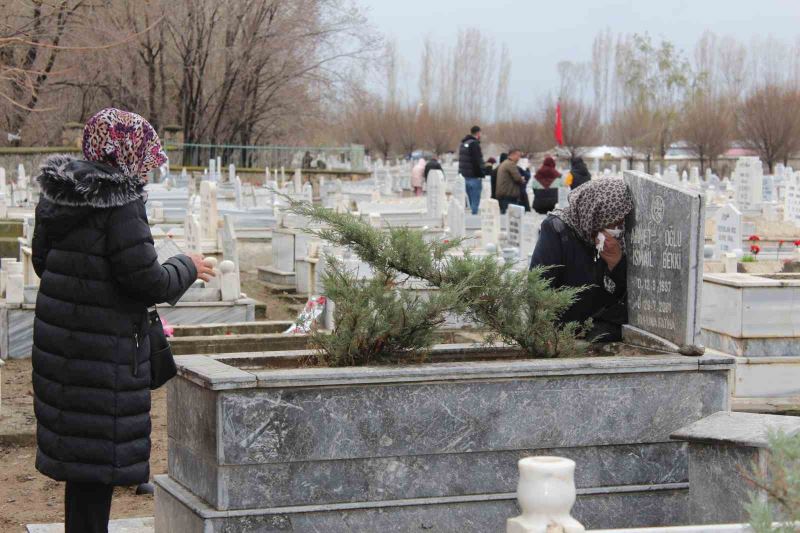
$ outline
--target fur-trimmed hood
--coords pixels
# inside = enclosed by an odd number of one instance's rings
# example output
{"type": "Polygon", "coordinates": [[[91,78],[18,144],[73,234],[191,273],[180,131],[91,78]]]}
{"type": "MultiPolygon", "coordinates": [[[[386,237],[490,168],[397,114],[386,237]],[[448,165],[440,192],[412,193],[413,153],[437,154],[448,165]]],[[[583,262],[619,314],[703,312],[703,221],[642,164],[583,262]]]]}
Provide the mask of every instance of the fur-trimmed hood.
{"type": "Polygon", "coordinates": [[[47,158],[40,166],[40,173],[37,179],[41,186],[43,197],[53,203],[61,206],[103,208],[119,207],[146,197],[144,190],[146,182],[140,178],[126,175],[116,168],[100,163],[81,160],[69,155],[54,155],[47,158]]]}

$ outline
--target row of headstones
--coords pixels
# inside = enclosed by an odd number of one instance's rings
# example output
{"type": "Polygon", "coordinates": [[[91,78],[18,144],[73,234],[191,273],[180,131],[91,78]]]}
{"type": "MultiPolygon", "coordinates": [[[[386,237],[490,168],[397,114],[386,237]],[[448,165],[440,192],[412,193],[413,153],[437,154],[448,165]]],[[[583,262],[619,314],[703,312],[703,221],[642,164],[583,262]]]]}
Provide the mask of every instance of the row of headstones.
{"type": "Polygon", "coordinates": [[[23,164],[18,164],[17,177],[15,182],[8,182],[6,171],[4,167],[0,167],[0,219],[7,218],[7,211],[9,207],[17,207],[33,205],[38,201],[39,189],[35,181],[30,179],[26,172],[23,164]]]}
{"type": "Polygon", "coordinates": [[[25,286],[24,277],[24,264],[16,258],[0,258],[0,298],[4,298],[7,304],[22,304],[24,301],[24,290],[25,286]]]}

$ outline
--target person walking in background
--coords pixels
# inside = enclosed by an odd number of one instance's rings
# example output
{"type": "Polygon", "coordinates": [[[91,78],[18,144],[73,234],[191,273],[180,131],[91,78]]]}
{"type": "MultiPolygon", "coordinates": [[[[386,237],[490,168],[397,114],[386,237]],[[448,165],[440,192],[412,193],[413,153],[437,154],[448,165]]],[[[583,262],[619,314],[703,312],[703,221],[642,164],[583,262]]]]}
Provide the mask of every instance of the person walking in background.
{"type": "Polygon", "coordinates": [[[524,182],[520,187],[520,198],[519,205],[523,206],[526,212],[530,212],[531,208],[527,192],[527,186],[531,178],[530,163],[530,159],[529,155],[524,157],[521,157],[517,165],[524,182]]]}
{"type": "Polygon", "coordinates": [[[621,178],[602,178],[582,185],[569,193],[569,206],[552,212],[542,224],[539,237],[531,261],[531,267],[547,267],[544,275],[554,288],[584,288],[571,306],[560,319],[563,323],[592,321],[592,328],[586,336],[590,341],[609,342],[622,340],[621,326],[627,322],[626,290],[627,286],[627,263],[625,255],[624,222],[633,207],[632,195],[621,178]]]}
{"type": "Polygon", "coordinates": [[[57,481],[65,481],[65,533],[106,533],[114,486],[132,486],[148,482],[150,449],[150,354],[148,306],[178,298],[199,278],[207,281],[213,274],[200,255],[178,255],[159,265],[145,210],[145,188],[147,174],[167,161],[156,132],[146,120],[136,114],[110,108],[95,114],[84,127],[82,161],[68,155],[54,155],[43,161],[38,178],[42,195],[36,208],[32,252],[33,268],[41,280],[36,303],[32,352],[34,407],[37,424],[36,470],[57,481]]]}
{"type": "Polygon", "coordinates": [[[426,166],[426,162],[424,158],[420,158],[414,165],[412,168],[411,177],[411,183],[415,196],[422,196],[423,192],[423,183],[427,176],[425,172],[426,166]]]}
{"type": "Polygon", "coordinates": [[[428,176],[431,170],[437,170],[444,171],[436,155],[432,155],[425,166],[424,171],[424,179],[427,183],[428,176]]]}
{"type": "Polygon", "coordinates": [[[553,187],[553,183],[562,175],[556,168],[555,160],[551,156],[547,156],[544,160],[542,166],[536,171],[533,192],[534,196],[533,209],[540,214],[546,214],[555,209],[558,201],[558,189],[553,187]]]}
{"type": "MultiPolygon", "coordinates": [[[[492,170],[490,175],[491,193],[491,199],[497,199],[496,191],[497,185],[497,174],[500,166],[508,157],[508,153],[502,152],[499,157],[499,163],[492,170]]],[[[490,158],[491,161],[494,158],[490,158]]]]}
{"type": "Polygon", "coordinates": [[[303,157],[301,165],[302,169],[311,169],[312,167],[313,162],[313,158],[309,151],[306,151],[303,157]]]}
{"type": "Polygon", "coordinates": [[[573,190],[590,181],[592,177],[585,163],[581,157],[576,157],[571,159],[570,164],[570,171],[567,177],[566,184],[568,186],[573,190]]]}
{"type": "Polygon", "coordinates": [[[485,164],[483,158],[480,141],[482,135],[480,126],[473,126],[469,133],[461,142],[459,148],[459,172],[465,180],[465,187],[471,210],[473,215],[478,214],[482,187],[482,183],[485,173],[485,164]]]}
{"type": "Polygon", "coordinates": [[[521,155],[521,151],[517,149],[511,149],[508,154],[508,158],[500,165],[497,175],[497,198],[500,208],[501,213],[505,215],[508,205],[520,203],[520,186],[524,185],[524,180],[517,165],[521,155]]]}

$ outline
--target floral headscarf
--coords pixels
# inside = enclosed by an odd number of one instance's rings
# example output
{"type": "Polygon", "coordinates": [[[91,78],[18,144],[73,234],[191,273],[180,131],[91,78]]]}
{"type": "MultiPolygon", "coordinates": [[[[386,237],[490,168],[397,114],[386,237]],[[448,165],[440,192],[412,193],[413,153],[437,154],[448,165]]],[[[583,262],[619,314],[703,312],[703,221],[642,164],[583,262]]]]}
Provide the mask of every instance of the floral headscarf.
{"type": "MultiPolygon", "coordinates": [[[[629,214],[633,207],[632,197],[630,192],[622,179],[616,178],[602,178],[590,181],[572,191],[569,195],[569,206],[562,210],[557,210],[553,214],[559,217],[579,235],[581,239],[590,245],[594,247],[596,234],[602,230],[624,219],[629,214]]],[[[620,238],[620,242],[624,250],[624,241],[620,238]]]]}
{"type": "Polygon", "coordinates": [[[119,169],[128,176],[143,178],[153,169],[161,166],[167,161],[167,157],[161,146],[161,142],[154,128],[141,115],[112,108],[105,108],[91,117],[85,125],[83,137],[83,153],[86,160],[104,163],[119,169]]]}

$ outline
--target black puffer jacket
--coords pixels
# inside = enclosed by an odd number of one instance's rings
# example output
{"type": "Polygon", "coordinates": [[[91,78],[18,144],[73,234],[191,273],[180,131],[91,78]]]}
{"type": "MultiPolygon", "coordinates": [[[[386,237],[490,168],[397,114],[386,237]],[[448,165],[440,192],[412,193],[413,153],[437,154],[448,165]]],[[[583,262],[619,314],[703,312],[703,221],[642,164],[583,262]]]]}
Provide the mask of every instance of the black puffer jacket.
{"type": "Polygon", "coordinates": [[[531,267],[538,266],[552,267],[546,274],[554,287],[590,287],[578,296],[577,300],[562,318],[563,322],[583,322],[589,319],[618,321],[620,326],[627,319],[624,308],[627,285],[627,264],[625,255],[613,271],[609,272],[606,262],[596,256],[596,250],[580,239],[561,219],[554,215],[549,215],[542,223],[538,240],[531,261],[531,267]],[[612,318],[602,312],[611,309],[620,303],[623,316],[612,318]],[[612,281],[614,286],[612,292],[608,292],[605,277],[612,281]]]}
{"type": "Polygon", "coordinates": [[[467,135],[461,142],[459,146],[459,172],[463,178],[484,178],[485,165],[479,140],[472,135],[467,135]]]}
{"type": "Polygon", "coordinates": [[[143,182],[106,165],[76,160],[67,156],[53,156],[41,166],[42,198],[37,206],[33,245],[33,265],[41,280],[35,311],[33,361],[34,408],[37,420],[37,470],[56,480],[121,485],[132,485],[148,481],[150,445],[150,379],[147,307],[178,297],[196,280],[197,272],[189,256],[176,256],[159,266],[145,212],[143,182]]]}

